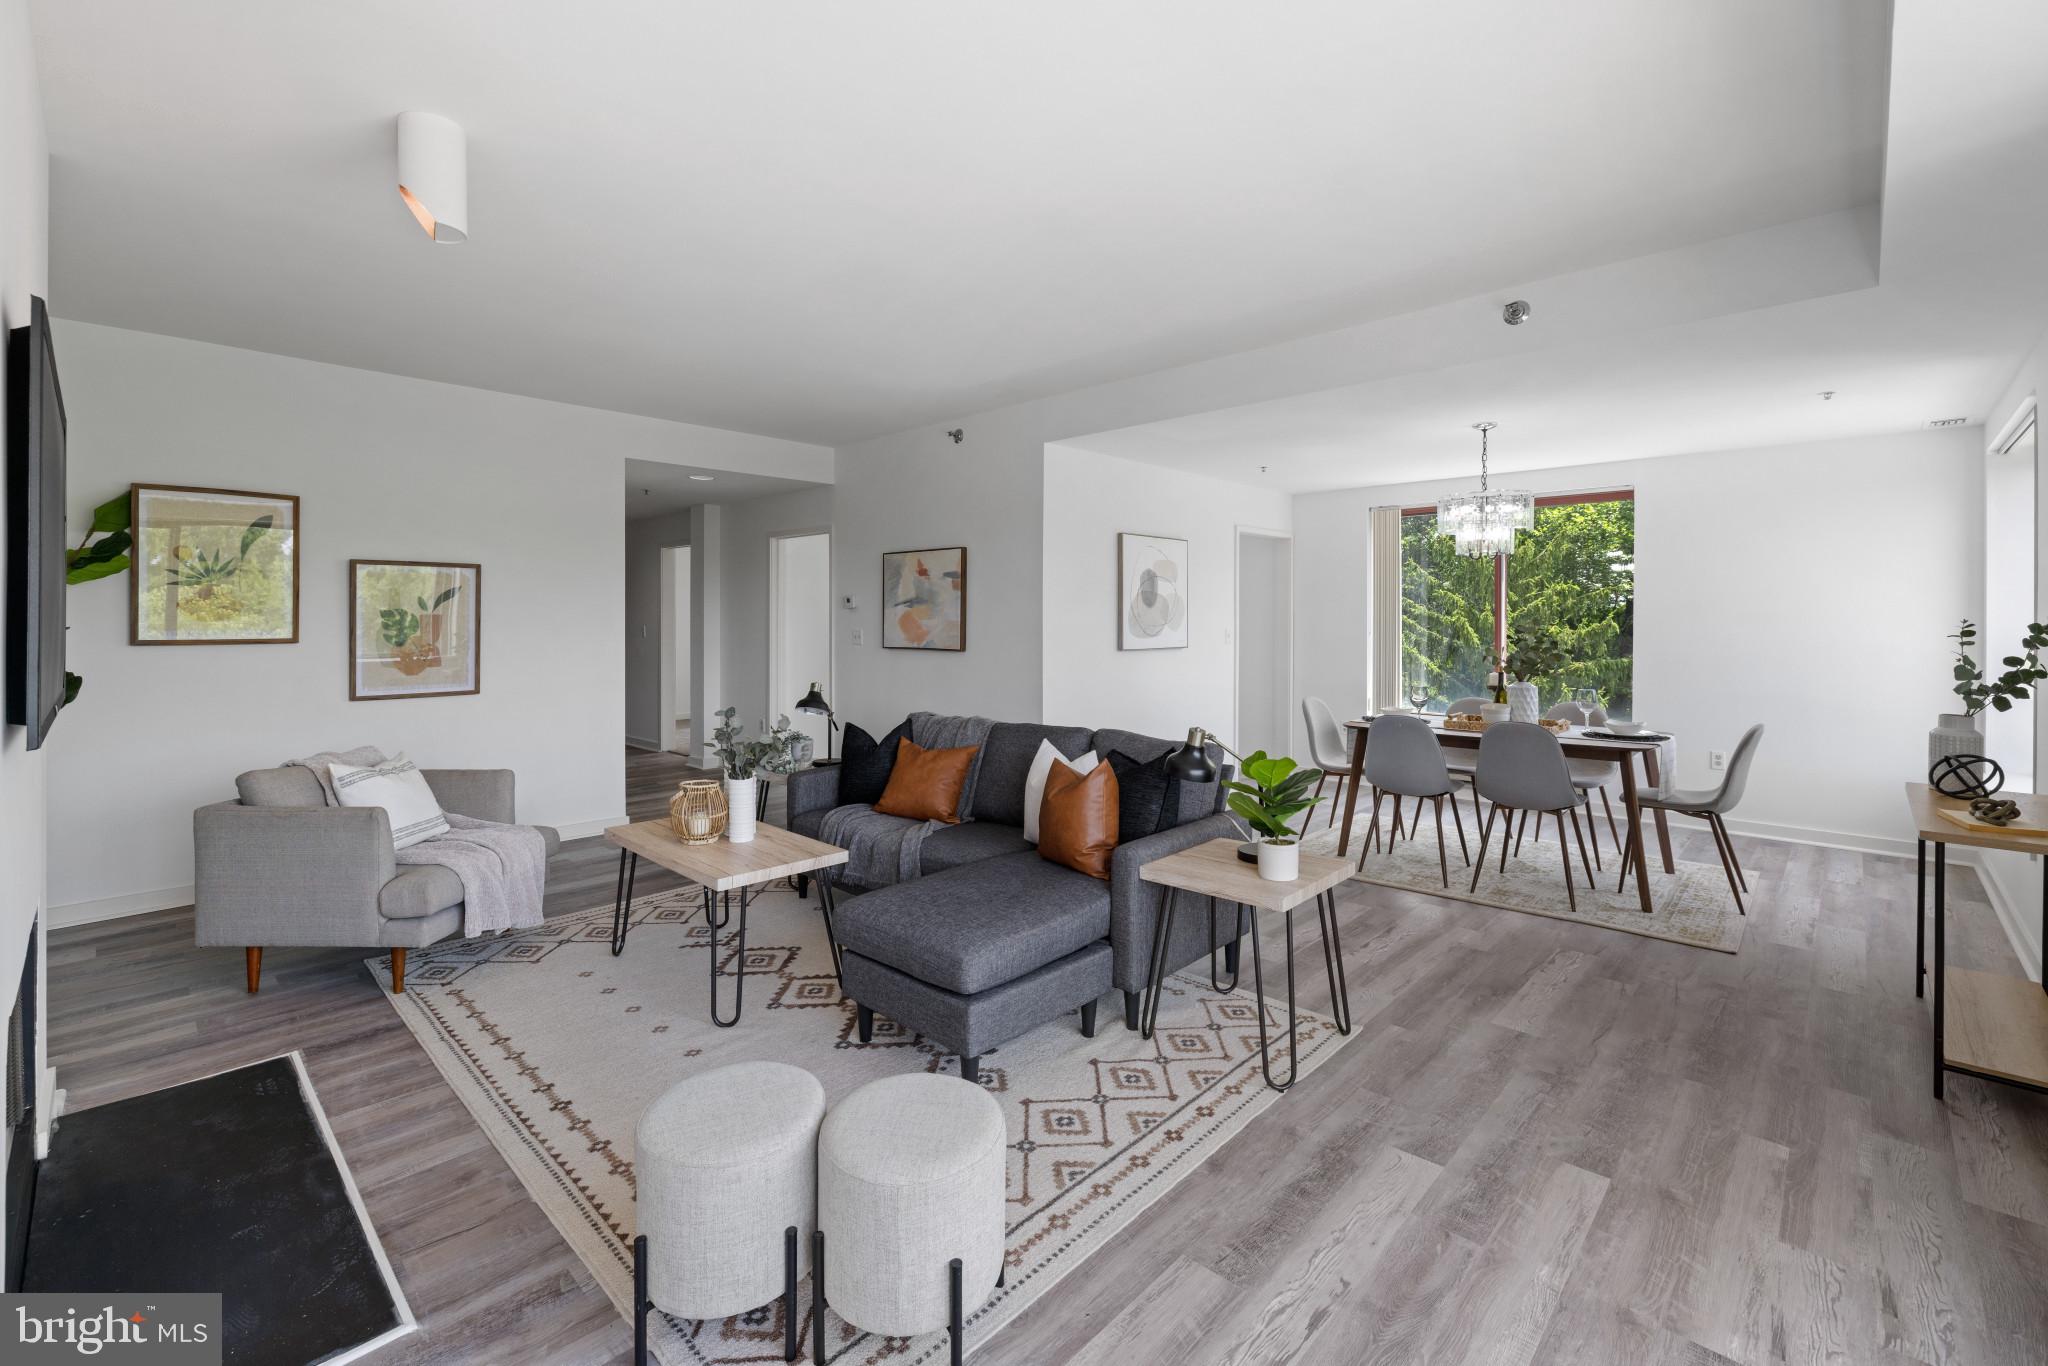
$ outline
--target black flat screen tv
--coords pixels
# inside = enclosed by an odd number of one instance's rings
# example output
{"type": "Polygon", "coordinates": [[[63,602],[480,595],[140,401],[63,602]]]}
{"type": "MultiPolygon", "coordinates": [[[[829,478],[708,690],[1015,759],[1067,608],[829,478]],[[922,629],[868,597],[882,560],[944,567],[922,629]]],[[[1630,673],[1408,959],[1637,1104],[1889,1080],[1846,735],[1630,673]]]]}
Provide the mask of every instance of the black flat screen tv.
{"type": "Polygon", "coordinates": [[[31,298],[29,324],[10,330],[7,355],[6,720],[26,728],[26,747],[33,750],[42,744],[65,700],[66,484],[66,420],[44,299],[31,298]]]}

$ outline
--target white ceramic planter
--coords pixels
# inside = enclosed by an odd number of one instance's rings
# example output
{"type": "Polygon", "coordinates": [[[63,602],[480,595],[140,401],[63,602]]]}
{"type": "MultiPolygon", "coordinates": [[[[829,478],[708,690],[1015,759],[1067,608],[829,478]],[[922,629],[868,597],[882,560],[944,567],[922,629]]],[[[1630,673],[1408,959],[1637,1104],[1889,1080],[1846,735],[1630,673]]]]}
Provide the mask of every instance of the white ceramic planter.
{"type": "Polygon", "coordinates": [[[1930,768],[1945,756],[1960,754],[1982,754],[1984,750],[1984,737],[1978,718],[1964,714],[1938,714],[1938,726],[1928,732],[1928,760],[1930,768]]]}
{"type": "Polygon", "coordinates": [[[723,788],[728,807],[726,837],[730,842],[738,844],[751,842],[755,839],[758,778],[736,779],[728,777],[723,780],[723,788]]]}
{"type": "Polygon", "coordinates": [[[1519,681],[1508,685],[1507,690],[1509,701],[1510,720],[1520,722],[1536,722],[1540,715],[1540,697],[1538,688],[1532,683],[1519,681]]]}
{"type": "Polygon", "coordinates": [[[1263,839],[1257,847],[1259,877],[1267,881],[1286,882],[1297,880],[1299,873],[1299,843],[1292,841],[1283,844],[1263,839]]]}

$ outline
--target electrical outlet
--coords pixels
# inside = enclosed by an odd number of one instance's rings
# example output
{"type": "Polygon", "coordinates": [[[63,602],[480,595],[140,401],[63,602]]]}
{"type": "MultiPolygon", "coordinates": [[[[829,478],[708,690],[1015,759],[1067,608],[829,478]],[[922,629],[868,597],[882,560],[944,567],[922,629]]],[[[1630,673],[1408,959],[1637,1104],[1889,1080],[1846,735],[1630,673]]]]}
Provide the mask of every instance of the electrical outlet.
{"type": "Polygon", "coordinates": [[[1719,751],[1710,751],[1708,757],[1709,768],[1713,771],[1721,771],[1725,770],[1726,756],[1725,752],[1719,751]]]}
{"type": "Polygon", "coordinates": [[[851,643],[855,646],[860,646],[864,645],[864,630],[858,626],[851,629],[851,643]]]}

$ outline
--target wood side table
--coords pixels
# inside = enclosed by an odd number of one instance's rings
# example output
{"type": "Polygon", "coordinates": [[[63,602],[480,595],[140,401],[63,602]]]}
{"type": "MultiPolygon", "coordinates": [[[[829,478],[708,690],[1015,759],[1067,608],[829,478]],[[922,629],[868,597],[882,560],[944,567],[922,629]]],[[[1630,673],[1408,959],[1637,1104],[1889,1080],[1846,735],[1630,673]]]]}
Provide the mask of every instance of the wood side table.
{"type": "Polygon", "coordinates": [[[831,879],[823,871],[847,862],[847,850],[777,827],[759,825],[755,840],[739,845],[722,838],[708,843],[688,844],[675,835],[666,818],[607,828],[604,838],[621,849],[611,937],[611,953],[622,955],[630,922],[630,907],[638,861],[644,857],[702,888],[706,923],[712,937],[710,960],[711,1014],[714,1025],[727,1028],[737,1023],[743,1007],[745,939],[748,909],[754,887],[786,877],[819,872],[816,881],[836,975],[840,969],[840,954],[833,928],[831,879]],[[734,1005],[731,1019],[721,1018],[717,1006],[718,932],[726,928],[733,916],[732,893],[739,892],[734,1005]]]}
{"type": "MultiPolygon", "coordinates": [[[[1934,844],[1933,1095],[1942,1098],[1945,1072],[1956,1072],[2038,1091],[2048,1091],[2048,982],[1948,967],[1945,960],[1946,851],[1948,844],[2048,855],[2048,838],[1966,828],[1939,814],[1943,808],[1967,812],[1968,802],[1943,796],[1923,782],[1905,783],[1906,801],[1917,832],[1919,886],[1916,913],[1916,996],[1924,994],[1926,977],[1927,845],[1934,844]],[[1948,1017],[1952,1009],[1956,1018],[1956,1039],[1948,1039],[1948,1017]]],[[[2027,820],[2037,820],[2048,813],[2048,797],[2012,793],[2027,820]]],[[[2048,933],[2048,884],[2044,884],[2042,913],[2044,933],[2048,933]]]]}
{"type": "MultiPolygon", "coordinates": [[[[1294,909],[1313,900],[1316,904],[1336,1026],[1340,1034],[1350,1034],[1352,1020],[1342,961],[1334,892],[1354,871],[1347,860],[1301,853],[1299,878],[1288,883],[1261,879],[1255,866],[1237,858],[1237,840],[1218,839],[1148,862],[1140,869],[1140,880],[1166,888],[1155,923],[1153,956],[1141,1026],[1142,1037],[1153,1037],[1165,973],[1165,958],[1179,894],[1209,897],[1213,944],[1213,917],[1217,901],[1236,907],[1241,933],[1247,908],[1254,913],[1251,931],[1255,998],[1259,1027],[1261,1062],[1266,1081],[1274,1090],[1288,1090],[1298,1076],[1293,917],[1294,909]],[[1285,927],[1290,1070],[1284,1082],[1273,1076],[1265,1014],[1258,911],[1283,915],[1285,927]]],[[[1236,975],[1227,989],[1219,981],[1211,948],[1211,981],[1218,990],[1236,990],[1236,975]]]]}

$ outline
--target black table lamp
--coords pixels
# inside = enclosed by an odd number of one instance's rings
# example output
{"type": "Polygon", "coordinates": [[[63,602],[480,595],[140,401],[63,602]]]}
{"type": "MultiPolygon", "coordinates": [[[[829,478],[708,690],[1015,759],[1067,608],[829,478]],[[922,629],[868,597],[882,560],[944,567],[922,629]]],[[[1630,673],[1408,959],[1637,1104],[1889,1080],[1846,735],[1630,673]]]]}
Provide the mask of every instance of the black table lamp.
{"type": "MultiPolygon", "coordinates": [[[[1170,775],[1180,781],[1199,784],[1216,781],[1219,776],[1218,766],[1206,753],[1207,744],[1214,744],[1242,764],[1242,758],[1222,743],[1214,734],[1197,725],[1190,728],[1185,745],[1168,755],[1167,766],[1170,775]]],[[[1256,841],[1240,843],[1237,853],[1240,862],[1257,863],[1256,841]]]]}
{"type": "Polygon", "coordinates": [[[795,709],[804,713],[825,715],[828,721],[827,754],[823,762],[828,765],[836,762],[832,756],[832,732],[838,728],[832,709],[822,695],[818,683],[813,682],[807,694],[795,704],[795,709]]]}

